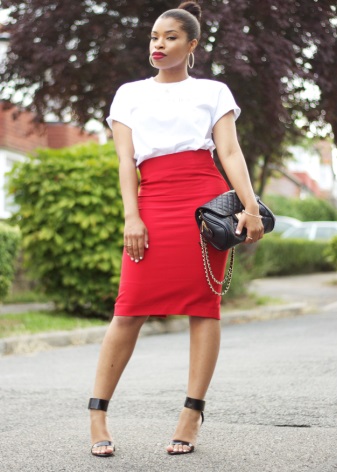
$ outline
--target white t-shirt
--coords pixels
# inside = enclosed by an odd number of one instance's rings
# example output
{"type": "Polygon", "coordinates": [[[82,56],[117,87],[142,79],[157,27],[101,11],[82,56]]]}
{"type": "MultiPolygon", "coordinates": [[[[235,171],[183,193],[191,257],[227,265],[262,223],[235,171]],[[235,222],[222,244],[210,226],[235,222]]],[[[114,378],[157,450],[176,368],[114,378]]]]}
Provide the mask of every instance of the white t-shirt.
{"type": "Polygon", "coordinates": [[[118,121],[131,128],[137,166],[146,159],[189,150],[206,149],[212,151],[216,148],[212,139],[212,130],[216,122],[229,111],[233,110],[235,119],[240,115],[240,109],[237,105],[229,88],[223,83],[216,81],[204,79],[196,79],[190,77],[180,82],[170,83],[158,83],[152,78],[124,84],[118,89],[111,106],[107,122],[112,129],[112,121],[118,121]]]}

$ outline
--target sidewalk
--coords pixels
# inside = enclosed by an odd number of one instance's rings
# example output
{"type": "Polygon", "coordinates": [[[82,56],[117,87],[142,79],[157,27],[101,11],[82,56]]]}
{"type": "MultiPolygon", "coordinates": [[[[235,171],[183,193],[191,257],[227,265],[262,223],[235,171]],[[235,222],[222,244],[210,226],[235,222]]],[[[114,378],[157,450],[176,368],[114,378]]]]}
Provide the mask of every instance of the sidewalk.
{"type": "MultiPolygon", "coordinates": [[[[333,311],[337,313],[337,272],[271,278],[254,280],[251,284],[250,291],[258,295],[269,297],[276,300],[275,304],[263,306],[248,310],[226,311],[225,306],[222,312],[222,325],[248,322],[262,320],[270,320],[309,313],[313,313],[318,310],[328,312],[333,311]]],[[[0,356],[12,354],[27,354],[33,352],[69,346],[100,343],[106,331],[106,326],[67,331],[42,333],[35,335],[29,335],[0,339],[0,356]]],[[[181,332],[188,329],[188,317],[170,318],[165,321],[154,320],[145,324],[140,332],[142,337],[151,335],[181,332]]],[[[13,305],[0,307],[0,313],[15,313],[32,309],[32,305],[13,305]]],[[[41,304],[40,309],[53,309],[51,304],[41,304]]],[[[37,309],[36,303],[33,308],[37,309]]]]}
{"type": "Polygon", "coordinates": [[[0,316],[2,315],[22,313],[29,311],[46,311],[53,310],[55,305],[51,302],[47,303],[38,303],[34,302],[32,303],[22,303],[12,304],[0,305],[0,316]]]}
{"type": "Polygon", "coordinates": [[[337,272],[329,272],[325,273],[320,273],[282,277],[276,277],[256,280],[251,283],[251,291],[267,296],[283,300],[286,303],[298,302],[307,304],[311,310],[321,309],[328,310],[334,309],[337,313],[337,272]]]}

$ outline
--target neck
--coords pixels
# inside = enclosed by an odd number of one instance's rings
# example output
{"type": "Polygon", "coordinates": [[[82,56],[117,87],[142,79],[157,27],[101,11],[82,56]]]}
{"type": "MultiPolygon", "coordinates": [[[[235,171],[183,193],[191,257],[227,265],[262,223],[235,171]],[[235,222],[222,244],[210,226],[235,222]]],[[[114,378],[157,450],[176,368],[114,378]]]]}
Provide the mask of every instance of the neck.
{"type": "Polygon", "coordinates": [[[155,80],[158,82],[164,83],[168,83],[179,82],[187,79],[189,76],[186,68],[183,69],[177,70],[171,69],[163,70],[159,70],[159,71],[156,77],[155,75],[155,80]]]}

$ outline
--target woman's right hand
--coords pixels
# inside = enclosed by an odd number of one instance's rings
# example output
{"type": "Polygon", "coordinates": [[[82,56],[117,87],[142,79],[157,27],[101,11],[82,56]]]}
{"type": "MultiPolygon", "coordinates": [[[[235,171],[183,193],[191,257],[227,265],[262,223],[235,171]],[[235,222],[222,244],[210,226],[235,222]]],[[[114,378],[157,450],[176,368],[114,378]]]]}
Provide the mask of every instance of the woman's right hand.
{"type": "Polygon", "coordinates": [[[144,258],[145,249],[148,249],[149,245],[148,232],[146,227],[142,219],[138,216],[133,216],[125,219],[124,238],[124,246],[127,253],[130,257],[132,261],[139,262],[144,258]]]}

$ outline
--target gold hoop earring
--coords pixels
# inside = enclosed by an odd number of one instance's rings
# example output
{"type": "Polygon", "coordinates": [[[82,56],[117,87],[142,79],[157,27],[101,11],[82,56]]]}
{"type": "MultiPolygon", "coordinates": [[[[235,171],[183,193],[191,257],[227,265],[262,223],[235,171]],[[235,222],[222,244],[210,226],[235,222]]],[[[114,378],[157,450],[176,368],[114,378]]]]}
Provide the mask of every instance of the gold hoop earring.
{"type": "Polygon", "coordinates": [[[195,60],[194,54],[192,51],[188,56],[188,66],[191,70],[194,66],[195,60]],[[190,61],[190,58],[192,58],[192,61],[190,61]]]}
{"type": "Polygon", "coordinates": [[[151,55],[149,57],[149,61],[150,65],[154,68],[156,68],[156,67],[153,62],[151,55]]]}

